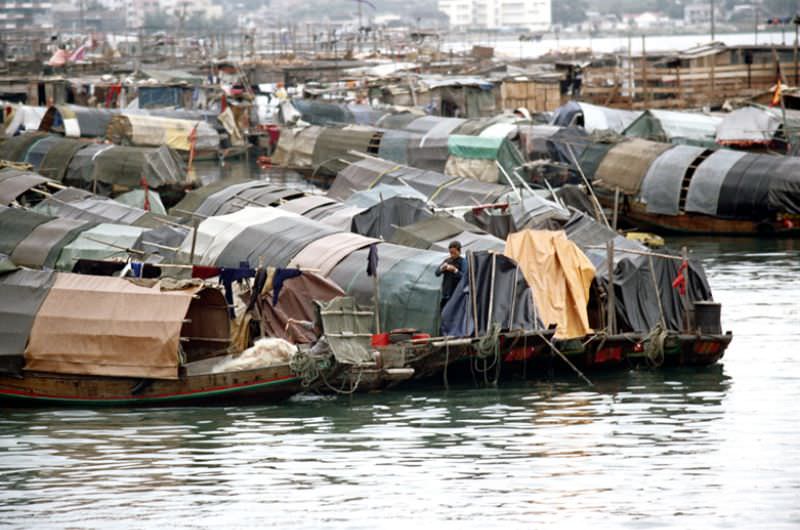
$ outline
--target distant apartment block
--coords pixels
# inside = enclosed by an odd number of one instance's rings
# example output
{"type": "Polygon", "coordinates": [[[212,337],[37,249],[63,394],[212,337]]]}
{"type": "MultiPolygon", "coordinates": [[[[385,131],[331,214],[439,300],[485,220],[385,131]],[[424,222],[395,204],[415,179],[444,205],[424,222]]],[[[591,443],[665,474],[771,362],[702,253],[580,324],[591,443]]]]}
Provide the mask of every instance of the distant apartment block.
{"type": "Polygon", "coordinates": [[[449,17],[451,27],[460,28],[483,28],[488,29],[515,28],[527,30],[547,30],[552,23],[551,0],[438,0],[438,9],[449,17]]]}
{"type": "Polygon", "coordinates": [[[39,25],[39,19],[47,15],[52,7],[52,3],[48,0],[0,0],[0,30],[16,30],[29,29],[39,25]]]}

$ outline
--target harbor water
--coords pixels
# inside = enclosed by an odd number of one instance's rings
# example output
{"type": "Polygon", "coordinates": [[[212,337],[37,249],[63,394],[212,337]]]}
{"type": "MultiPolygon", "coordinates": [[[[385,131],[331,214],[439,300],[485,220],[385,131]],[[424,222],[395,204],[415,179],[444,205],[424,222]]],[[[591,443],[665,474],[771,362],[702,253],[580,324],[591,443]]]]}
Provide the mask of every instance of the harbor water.
{"type": "Polygon", "coordinates": [[[716,299],[723,303],[723,325],[736,336],[722,363],[710,368],[591,375],[595,385],[589,388],[574,378],[505,384],[497,388],[458,387],[447,390],[435,386],[364,395],[329,397],[300,395],[279,406],[81,410],[0,410],[0,526],[10,528],[321,528],[522,528],[551,523],[609,528],[695,527],[797,528],[800,523],[800,361],[797,354],[800,341],[800,243],[792,240],[685,240],[705,262],[716,299]]]}

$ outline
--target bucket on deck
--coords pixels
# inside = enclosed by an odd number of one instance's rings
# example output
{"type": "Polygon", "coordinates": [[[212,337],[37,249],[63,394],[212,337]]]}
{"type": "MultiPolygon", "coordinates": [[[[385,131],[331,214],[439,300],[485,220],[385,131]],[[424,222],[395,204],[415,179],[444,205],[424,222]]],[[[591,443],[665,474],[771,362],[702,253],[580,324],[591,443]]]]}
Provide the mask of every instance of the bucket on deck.
{"type": "Polygon", "coordinates": [[[694,303],[694,317],[695,327],[698,333],[707,334],[722,334],[721,323],[721,304],[713,301],[698,301],[694,303]]]}
{"type": "Polygon", "coordinates": [[[371,346],[376,347],[382,346],[386,346],[390,344],[389,333],[380,333],[378,334],[373,334],[371,338],[371,346]]]}

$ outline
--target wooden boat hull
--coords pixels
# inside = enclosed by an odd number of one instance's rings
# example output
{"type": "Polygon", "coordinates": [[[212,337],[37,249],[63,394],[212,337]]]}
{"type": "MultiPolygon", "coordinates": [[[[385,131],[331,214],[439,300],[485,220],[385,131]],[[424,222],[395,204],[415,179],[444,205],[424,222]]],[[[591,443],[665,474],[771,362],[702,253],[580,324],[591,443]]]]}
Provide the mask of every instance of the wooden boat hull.
{"type": "Polygon", "coordinates": [[[62,406],[135,406],[216,404],[244,401],[262,403],[271,403],[281,401],[303,390],[300,380],[286,365],[267,368],[227,373],[186,375],[177,380],[163,380],[102,377],[26,372],[22,377],[0,376],[0,402],[18,405],[62,406]]]}

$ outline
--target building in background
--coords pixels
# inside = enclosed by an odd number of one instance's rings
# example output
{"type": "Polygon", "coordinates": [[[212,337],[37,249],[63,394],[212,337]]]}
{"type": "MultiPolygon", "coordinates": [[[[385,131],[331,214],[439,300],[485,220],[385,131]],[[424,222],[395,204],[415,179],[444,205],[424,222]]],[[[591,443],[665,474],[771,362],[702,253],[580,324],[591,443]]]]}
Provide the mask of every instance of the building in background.
{"type": "Polygon", "coordinates": [[[38,26],[42,26],[42,19],[48,17],[53,3],[49,0],[0,0],[0,31],[9,30],[21,30],[30,29],[38,26]]]}
{"type": "Polygon", "coordinates": [[[475,28],[490,29],[513,28],[535,31],[547,30],[550,26],[552,21],[551,0],[439,0],[438,9],[449,17],[451,27],[458,28],[475,28]]]}

